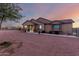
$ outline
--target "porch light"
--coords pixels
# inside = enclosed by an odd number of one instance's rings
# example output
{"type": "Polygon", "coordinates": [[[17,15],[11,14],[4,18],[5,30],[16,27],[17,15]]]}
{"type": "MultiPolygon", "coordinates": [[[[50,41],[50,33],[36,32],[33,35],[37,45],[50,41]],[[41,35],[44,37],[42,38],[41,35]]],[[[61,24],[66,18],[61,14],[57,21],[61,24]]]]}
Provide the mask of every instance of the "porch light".
{"type": "Polygon", "coordinates": [[[26,26],[23,27],[27,28],[27,24],[26,26]]]}

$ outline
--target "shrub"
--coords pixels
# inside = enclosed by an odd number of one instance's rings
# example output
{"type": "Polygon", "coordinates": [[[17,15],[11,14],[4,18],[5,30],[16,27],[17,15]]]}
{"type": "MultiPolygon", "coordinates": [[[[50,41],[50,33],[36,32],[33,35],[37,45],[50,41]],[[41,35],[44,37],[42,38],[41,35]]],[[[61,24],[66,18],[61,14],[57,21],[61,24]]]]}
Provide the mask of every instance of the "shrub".
{"type": "Polygon", "coordinates": [[[52,34],[54,32],[50,31],[49,30],[49,34],[52,34]]]}
{"type": "Polygon", "coordinates": [[[47,33],[44,31],[40,32],[43,33],[47,33]]]}
{"type": "Polygon", "coordinates": [[[6,48],[12,45],[12,43],[7,41],[3,41],[5,42],[0,43],[0,45],[2,48],[6,48]]]}

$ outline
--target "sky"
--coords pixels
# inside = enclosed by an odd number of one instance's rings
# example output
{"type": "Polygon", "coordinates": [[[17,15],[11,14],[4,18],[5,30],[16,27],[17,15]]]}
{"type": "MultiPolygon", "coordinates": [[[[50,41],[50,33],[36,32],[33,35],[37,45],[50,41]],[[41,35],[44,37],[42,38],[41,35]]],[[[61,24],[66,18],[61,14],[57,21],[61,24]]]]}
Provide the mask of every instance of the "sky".
{"type": "Polygon", "coordinates": [[[21,3],[17,4],[24,10],[22,11],[21,12],[21,13],[24,17],[21,19],[19,23],[16,23],[12,22],[13,23],[9,22],[8,21],[8,25],[12,25],[15,24],[16,25],[17,24],[18,26],[24,22],[24,21],[29,20],[32,18],[36,19],[40,17],[41,17],[51,20],[59,20],[68,19],[72,19],[76,22],[73,24],[74,29],[75,27],[79,27],[79,4],[77,3],[25,3],[19,4],[21,3]]]}

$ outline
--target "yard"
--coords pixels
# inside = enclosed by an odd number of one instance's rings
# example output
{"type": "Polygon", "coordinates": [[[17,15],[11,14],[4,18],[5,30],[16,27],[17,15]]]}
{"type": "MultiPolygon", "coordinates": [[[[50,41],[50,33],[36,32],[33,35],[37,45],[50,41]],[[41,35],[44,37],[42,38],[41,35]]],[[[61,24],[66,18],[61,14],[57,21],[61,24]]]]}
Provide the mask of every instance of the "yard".
{"type": "MultiPolygon", "coordinates": [[[[58,36],[54,35],[56,36],[52,35],[39,34],[29,33],[25,33],[20,31],[14,30],[1,30],[0,33],[0,42],[7,41],[14,41],[15,43],[15,41],[19,42],[23,42],[22,46],[19,48],[15,48],[15,52],[12,54],[10,55],[17,56],[76,56],[74,55],[79,56],[79,38],[73,37],[66,37],[60,36],[56,35],[58,36]]],[[[0,54],[1,56],[1,52],[0,54]]]]}

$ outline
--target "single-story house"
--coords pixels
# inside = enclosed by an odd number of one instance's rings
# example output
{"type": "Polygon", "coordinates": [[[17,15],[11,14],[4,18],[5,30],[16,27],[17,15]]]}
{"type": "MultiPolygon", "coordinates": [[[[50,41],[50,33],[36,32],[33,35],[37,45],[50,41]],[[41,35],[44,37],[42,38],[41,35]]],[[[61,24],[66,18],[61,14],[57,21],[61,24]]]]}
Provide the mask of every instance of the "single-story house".
{"type": "Polygon", "coordinates": [[[73,31],[72,27],[72,23],[75,22],[71,19],[57,20],[53,20],[53,21],[40,17],[39,18],[35,20],[35,19],[28,20],[26,21],[22,24],[24,29],[26,29],[26,31],[31,32],[38,32],[40,30],[42,32],[48,33],[61,34],[72,34],[72,29],[73,31]]]}

